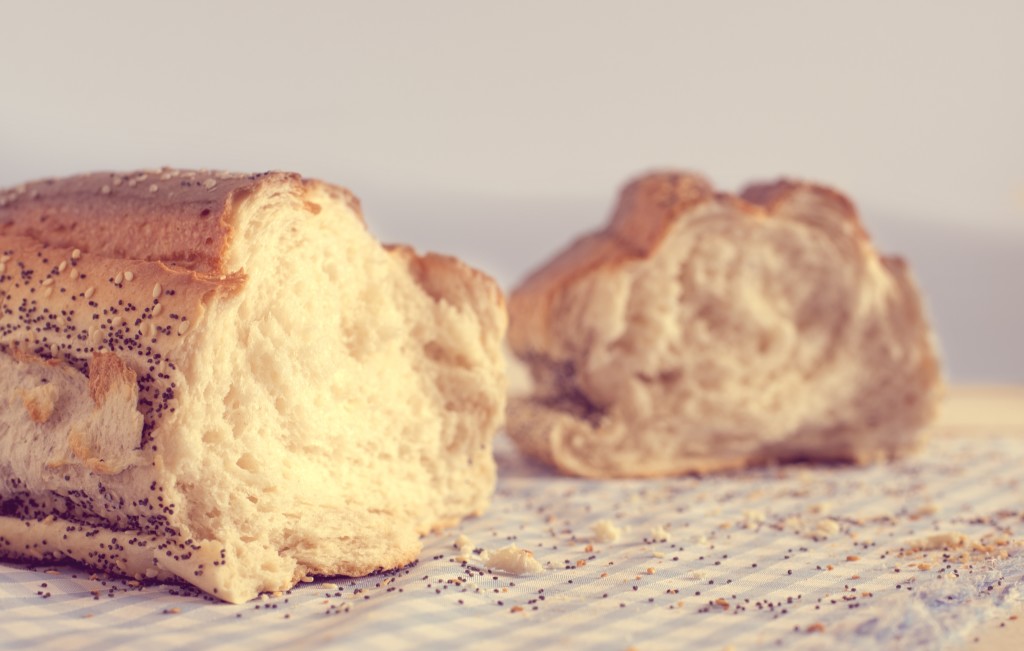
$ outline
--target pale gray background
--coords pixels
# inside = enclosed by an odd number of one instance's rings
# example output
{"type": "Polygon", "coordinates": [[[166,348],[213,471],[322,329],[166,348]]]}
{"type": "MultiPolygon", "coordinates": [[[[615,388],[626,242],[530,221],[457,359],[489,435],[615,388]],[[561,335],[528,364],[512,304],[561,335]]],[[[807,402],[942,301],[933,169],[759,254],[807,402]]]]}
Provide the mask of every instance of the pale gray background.
{"type": "Polygon", "coordinates": [[[656,166],[702,170],[724,189],[783,174],[827,182],[851,194],[883,249],[908,256],[926,293],[954,381],[1024,381],[1024,2],[633,2],[287,2],[23,2],[0,2],[0,186],[82,171],[174,165],[252,171],[288,169],[347,185],[361,197],[371,228],[380,236],[462,256],[509,286],[573,237],[606,221],[616,189],[629,177],[656,166]]]}

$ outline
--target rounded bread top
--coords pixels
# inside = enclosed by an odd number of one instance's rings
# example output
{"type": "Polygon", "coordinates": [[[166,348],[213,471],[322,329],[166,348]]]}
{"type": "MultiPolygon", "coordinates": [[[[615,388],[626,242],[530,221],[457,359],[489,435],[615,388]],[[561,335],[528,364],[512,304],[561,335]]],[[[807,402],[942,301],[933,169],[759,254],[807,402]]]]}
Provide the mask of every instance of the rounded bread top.
{"type": "Polygon", "coordinates": [[[270,185],[291,186],[316,183],[347,203],[359,214],[358,202],[347,189],[303,179],[299,174],[280,172],[248,174],[163,168],[155,170],[120,173],[103,172],[36,181],[0,191],[0,236],[27,236],[47,245],[70,247],[110,257],[162,262],[205,274],[221,275],[235,271],[224,268],[225,251],[229,242],[237,207],[257,189],[270,185]]]}

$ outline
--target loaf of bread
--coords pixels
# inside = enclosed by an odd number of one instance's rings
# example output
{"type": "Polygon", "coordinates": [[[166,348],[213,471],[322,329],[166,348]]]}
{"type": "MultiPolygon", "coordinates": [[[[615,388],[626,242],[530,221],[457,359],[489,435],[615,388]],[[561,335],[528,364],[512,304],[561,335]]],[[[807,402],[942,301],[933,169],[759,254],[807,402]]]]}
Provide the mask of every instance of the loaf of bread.
{"type": "Polygon", "coordinates": [[[627,185],[608,228],[581,239],[525,281],[511,296],[509,340],[514,353],[528,365],[535,384],[530,395],[510,399],[507,430],[523,450],[566,473],[592,477],[626,477],[702,473],[785,460],[866,461],[899,456],[918,445],[921,429],[933,415],[941,383],[934,343],[914,284],[902,259],[877,255],[851,203],[838,192],[808,183],[782,182],[749,188],[739,197],[716,193],[702,177],[679,173],[655,173],[627,185]]]}
{"type": "Polygon", "coordinates": [[[504,300],[493,280],[452,258],[381,245],[366,231],[357,200],[346,189],[284,173],[245,175],[167,170],[122,174],[97,174],[39,182],[0,192],[0,557],[47,562],[71,560],[120,575],[186,581],[223,600],[242,603],[264,591],[286,590],[306,575],[360,575],[411,563],[421,550],[420,536],[486,509],[496,480],[491,440],[504,415],[505,391],[501,347],[506,324],[504,300]]]}

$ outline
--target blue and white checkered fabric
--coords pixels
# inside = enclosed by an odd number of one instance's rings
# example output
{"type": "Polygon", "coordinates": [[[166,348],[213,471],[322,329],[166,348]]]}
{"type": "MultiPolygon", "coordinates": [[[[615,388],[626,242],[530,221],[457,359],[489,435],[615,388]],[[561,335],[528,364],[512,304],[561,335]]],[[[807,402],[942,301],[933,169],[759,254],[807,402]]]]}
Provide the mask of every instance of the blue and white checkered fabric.
{"type": "Polygon", "coordinates": [[[863,468],[799,465],[702,478],[597,482],[557,476],[522,459],[502,437],[497,445],[501,477],[491,510],[456,530],[426,538],[422,559],[412,567],[360,579],[321,578],[284,594],[237,606],[214,602],[182,586],[128,582],[69,566],[26,567],[0,563],[0,649],[296,649],[347,648],[370,649],[476,648],[503,649],[566,648],[608,649],[761,648],[810,649],[945,648],[965,642],[978,626],[1024,604],[1024,549],[1019,544],[1024,522],[1024,431],[976,432],[977,436],[937,436],[920,455],[906,461],[863,468]],[[533,552],[545,571],[517,577],[486,570],[477,554],[462,562],[454,543],[461,532],[479,549],[492,550],[514,543],[533,552]],[[591,527],[604,519],[622,531],[617,542],[595,542],[591,527]]]}

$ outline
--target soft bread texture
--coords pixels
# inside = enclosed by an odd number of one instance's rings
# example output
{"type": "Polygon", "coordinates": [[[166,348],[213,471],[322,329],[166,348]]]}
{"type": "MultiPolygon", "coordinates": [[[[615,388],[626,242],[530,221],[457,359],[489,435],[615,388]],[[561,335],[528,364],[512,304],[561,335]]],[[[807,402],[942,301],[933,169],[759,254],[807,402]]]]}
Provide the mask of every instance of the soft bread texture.
{"type": "Polygon", "coordinates": [[[127,576],[184,580],[223,600],[242,603],[264,591],[287,590],[305,575],[360,575],[413,562],[422,548],[419,536],[486,509],[496,480],[491,442],[506,407],[501,343],[507,322],[503,296],[492,280],[452,258],[379,245],[366,230],[355,197],[342,188],[288,174],[239,175],[166,170],[125,174],[98,174],[40,182],[0,192],[0,557],[54,562],[70,559],[127,576]]]}
{"type": "Polygon", "coordinates": [[[850,201],[834,190],[806,183],[782,182],[749,188],[739,197],[716,193],[703,178],[691,174],[664,172],[641,177],[626,187],[608,228],[578,241],[529,278],[511,295],[509,340],[514,353],[528,365],[534,382],[532,394],[510,398],[507,430],[523,450],[566,473],[592,477],[626,477],[702,473],[796,459],[863,462],[902,455],[918,446],[921,429],[933,416],[942,383],[935,348],[919,295],[902,259],[877,255],[850,201]]]}

